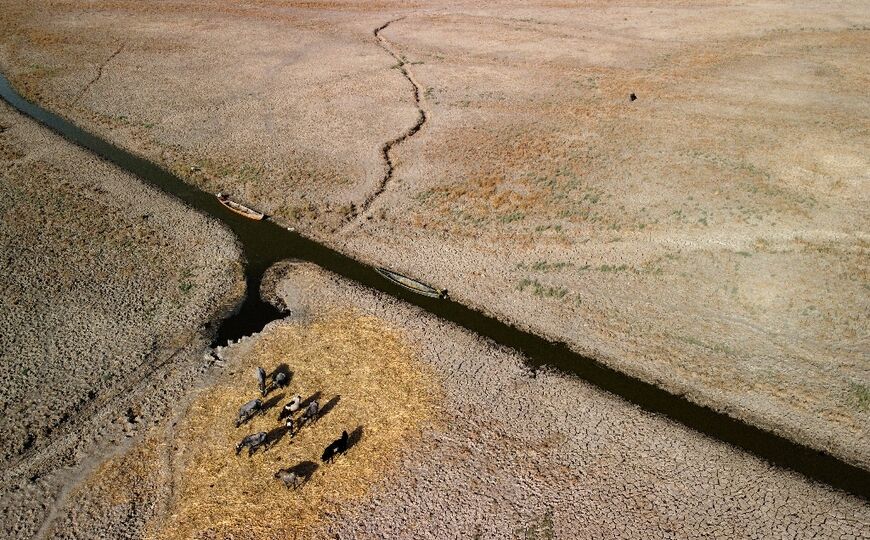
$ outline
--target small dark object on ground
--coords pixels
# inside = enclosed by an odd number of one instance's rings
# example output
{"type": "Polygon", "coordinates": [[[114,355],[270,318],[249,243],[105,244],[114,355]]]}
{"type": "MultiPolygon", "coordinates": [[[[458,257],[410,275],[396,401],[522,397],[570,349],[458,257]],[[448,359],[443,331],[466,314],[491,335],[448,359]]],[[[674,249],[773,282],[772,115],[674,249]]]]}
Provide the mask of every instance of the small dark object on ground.
{"type": "Polygon", "coordinates": [[[630,96],[630,101],[634,102],[637,98],[636,94],[635,93],[631,93],[630,96]]]}
{"type": "Polygon", "coordinates": [[[321,457],[321,461],[326,462],[332,462],[336,455],[345,453],[348,447],[349,435],[345,429],[340,438],[334,441],[326,447],[321,457]]]}

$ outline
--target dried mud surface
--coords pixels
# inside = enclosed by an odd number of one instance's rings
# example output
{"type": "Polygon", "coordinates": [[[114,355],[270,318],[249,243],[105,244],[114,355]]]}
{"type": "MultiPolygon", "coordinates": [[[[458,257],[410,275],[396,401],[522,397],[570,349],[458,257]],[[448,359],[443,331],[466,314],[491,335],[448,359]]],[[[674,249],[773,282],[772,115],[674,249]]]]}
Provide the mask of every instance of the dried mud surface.
{"type": "Polygon", "coordinates": [[[0,400],[3,412],[0,422],[2,485],[0,492],[0,537],[31,538],[65,501],[66,489],[99,460],[117,450],[129,437],[165,414],[169,404],[197,374],[210,340],[210,324],[229,312],[244,292],[239,251],[229,231],[72,145],[0,103],[0,250],[4,275],[0,297],[0,400]]]}
{"type": "Polygon", "coordinates": [[[870,52],[870,15],[865,2],[743,5],[731,2],[635,3],[371,3],[98,2],[17,3],[0,12],[0,64],[24,93],[116,142],[166,165],[200,186],[229,192],[336,248],[449,288],[453,297],[598,357],[614,367],[852,462],[870,468],[870,372],[868,340],[868,133],[867,57],[870,52]],[[391,173],[384,187],[383,145],[411,129],[425,110],[424,127],[389,151],[391,173]],[[358,223],[350,221],[364,202],[368,212],[358,223]],[[402,68],[422,91],[415,99],[402,68]]]}
{"type": "Polygon", "coordinates": [[[870,12],[865,4],[841,4],[835,13],[803,3],[799,9],[777,4],[743,8],[722,3],[663,8],[653,5],[482,9],[410,16],[383,32],[413,62],[429,114],[425,129],[396,151],[394,181],[371,211],[387,213],[347,240],[348,248],[450,289],[450,295],[600,357],[612,366],[866,467],[870,465],[870,402],[868,241],[870,164],[866,155],[870,101],[860,89],[868,80],[859,60],[870,52],[870,12]]]}
{"type": "Polygon", "coordinates": [[[306,263],[282,263],[273,268],[264,290],[272,300],[296,310],[297,315],[269,324],[263,332],[219,351],[222,358],[210,379],[181,406],[173,421],[150,431],[126,453],[108,461],[76,491],[77,504],[57,522],[58,537],[331,538],[868,538],[870,510],[864,501],[812,482],[627,403],[569,376],[525,369],[522,358],[417,309],[356,286],[306,263]],[[283,397],[245,428],[232,428],[235,405],[256,394],[252,367],[261,363],[270,371],[282,361],[295,373],[289,388],[276,395],[321,391],[321,398],[337,392],[342,398],[318,423],[250,458],[233,456],[232,446],[239,434],[273,428],[283,397]],[[271,477],[271,471],[314,456],[342,426],[364,425],[361,441],[332,465],[320,465],[306,484],[289,492],[271,477]],[[118,521],[119,508],[150,518],[118,521]]]}
{"type": "Polygon", "coordinates": [[[379,13],[367,4],[298,7],[270,2],[248,9],[220,2],[143,7],[129,2],[101,2],[102,10],[61,2],[49,10],[20,6],[4,15],[3,62],[23,91],[124,145],[167,164],[210,189],[223,189],[367,260],[396,267],[450,288],[453,296],[594,354],[619,368],[866,466],[868,462],[867,237],[867,102],[859,60],[868,52],[866,5],[845,2],[834,9],[770,4],[749,9],[722,3],[666,8],[612,4],[569,7],[493,4],[474,9],[459,4],[433,14],[421,9],[379,13]],[[385,168],[379,149],[411,126],[419,113],[401,71],[407,69],[423,89],[420,105],[430,112],[426,128],[391,150],[391,183],[379,191],[385,168]],[[364,202],[371,218],[339,239],[328,235],[364,202]],[[399,13],[406,16],[379,32],[404,63],[396,68],[371,31],[399,13]]]}
{"type": "Polygon", "coordinates": [[[0,26],[11,34],[0,45],[3,68],[21,91],[119,144],[163,164],[181,176],[211,192],[223,191],[270,214],[293,218],[293,222],[314,223],[324,230],[336,230],[381,183],[386,170],[380,146],[402,134],[418,117],[407,80],[393,67],[396,61],[375,44],[374,27],[381,23],[375,14],[301,9],[285,5],[239,5],[234,2],[178,3],[109,2],[84,6],[74,1],[51,5],[12,6],[0,16],[0,26]]]}
{"type": "Polygon", "coordinates": [[[519,357],[408,306],[349,284],[305,264],[276,268],[275,291],[286,304],[316,310],[347,306],[402,330],[405,339],[419,347],[418,356],[433,371],[442,386],[445,424],[424,430],[421,442],[408,447],[400,464],[375,485],[367,499],[341,504],[341,510],[327,516],[319,532],[320,537],[367,538],[770,538],[867,538],[870,512],[864,501],[840,494],[769,465],[749,455],[646,412],[572,378],[548,372],[530,373],[519,357]]]}

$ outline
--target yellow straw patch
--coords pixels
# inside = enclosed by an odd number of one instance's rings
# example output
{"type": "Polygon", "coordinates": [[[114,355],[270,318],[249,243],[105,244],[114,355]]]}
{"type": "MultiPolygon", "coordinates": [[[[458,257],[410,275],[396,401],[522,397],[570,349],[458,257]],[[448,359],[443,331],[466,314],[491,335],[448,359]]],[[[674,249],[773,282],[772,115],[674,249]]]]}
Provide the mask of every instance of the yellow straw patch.
{"type": "Polygon", "coordinates": [[[175,498],[165,520],[151,536],[158,538],[285,538],[296,535],[341,501],[361,497],[407,441],[416,437],[425,421],[433,419],[438,396],[433,380],[396,333],[375,318],[346,312],[332,312],[309,324],[287,322],[262,333],[242,356],[233,360],[234,371],[203,392],[194,401],[187,415],[178,423],[176,442],[178,447],[175,474],[175,498]],[[237,458],[233,447],[246,435],[282,426],[277,417],[284,403],[297,393],[305,399],[318,392],[321,408],[331,400],[335,405],[312,425],[304,426],[293,439],[288,434],[266,451],[259,450],[250,458],[245,450],[237,458]],[[284,362],[294,374],[288,388],[272,392],[264,401],[275,404],[238,429],[233,425],[239,406],[258,395],[254,374],[255,366],[263,366],[268,373],[284,362]],[[274,475],[277,470],[308,461],[318,466],[307,481],[295,490],[286,488],[274,475]],[[363,434],[355,445],[329,465],[319,462],[324,448],[345,430],[363,434]]]}

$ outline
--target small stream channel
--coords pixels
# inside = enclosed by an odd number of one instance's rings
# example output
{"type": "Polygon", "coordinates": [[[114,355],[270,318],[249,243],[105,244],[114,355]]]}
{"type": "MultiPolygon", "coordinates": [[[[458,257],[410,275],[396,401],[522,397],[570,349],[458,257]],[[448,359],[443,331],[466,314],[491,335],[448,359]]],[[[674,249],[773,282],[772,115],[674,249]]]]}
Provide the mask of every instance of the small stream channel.
{"type": "Polygon", "coordinates": [[[221,323],[215,343],[222,344],[259,331],[269,322],[283,316],[278,310],[261,299],[258,293],[264,272],[276,262],[287,259],[304,260],[370,288],[415,305],[430,313],[523,354],[532,369],[547,366],[578,377],[599,388],[616,395],[650,412],[660,414],[701,433],[743,449],[778,466],[796,471],[811,479],[825,483],[865,499],[870,499],[870,472],[762,429],[758,428],[612,369],[593,359],[573,352],[565,344],[551,342],[451,300],[430,298],[414,294],[386,280],[371,267],[268,220],[254,221],[227,210],[216,198],[150,162],[118,147],[82,129],[20,96],[4,76],[0,74],[0,96],[13,107],[71,141],[228,226],[240,241],[246,261],[245,274],[249,294],[238,311],[221,323]]]}

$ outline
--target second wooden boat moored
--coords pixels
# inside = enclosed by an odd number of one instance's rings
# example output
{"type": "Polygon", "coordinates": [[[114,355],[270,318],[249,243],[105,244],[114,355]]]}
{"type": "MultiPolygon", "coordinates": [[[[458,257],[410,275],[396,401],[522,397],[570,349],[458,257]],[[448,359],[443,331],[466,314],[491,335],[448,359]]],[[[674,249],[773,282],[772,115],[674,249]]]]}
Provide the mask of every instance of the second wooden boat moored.
{"type": "Polygon", "coordinates": [[[235,201],[230,200],[227,195],[221,193],[217,193],[218,200],[226,207],[232,211],[253,220],[262,220],[266,215],[235,201]]]}
{"type": "Polygon", "coordinates": [[[439,290],[425,283],[382,267],[377,267],[375,270],[381,275],[391,281],[403,287],[416,293],[435,298],[447,298],[447,289],[439,290]]]}

